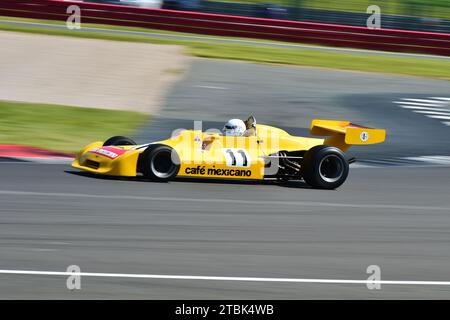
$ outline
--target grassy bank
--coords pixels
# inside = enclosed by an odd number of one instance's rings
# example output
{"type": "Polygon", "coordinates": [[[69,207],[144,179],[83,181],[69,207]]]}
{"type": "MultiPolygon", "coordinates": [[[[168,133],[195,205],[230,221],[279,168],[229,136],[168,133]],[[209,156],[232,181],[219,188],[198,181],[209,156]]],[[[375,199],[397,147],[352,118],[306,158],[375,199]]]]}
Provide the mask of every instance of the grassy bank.
{"type": "MultiPolygon", "coordinates": [[[[385,73],[418,76],[450,80],[450,60],[436,59],[425,57],[405,57],[359,53],[348,53],[333,51],[322,51],[311,49],[262,46],[240,43],[232,43],[212,41],[207,39],[196,40],[179,38],[169,38],[131,34],[116,34],[104,32],[82,31],[44,27],[0,25],[0,30],[16,31],[65,36],[124,41],[182,45],[186,47],[188,53],[198,57],[243,60],[261,63],[270,63],[331,68],[336,69],[385,73]]],[[[84,27],[94,27],[118,30],[153,32],[184,35],[180,33],[168,32],[138,28],[122,27],[114,27],[99,25],[85,24],[84,27]]],[[[40,21],[29,19],[16,19],[23,21],[42,22],[54,24],[62,24],[59,22],[40,21]]],[[[1,17],[0,19],[11,20],[15,18],[1,17]]],[[[219,40],[227,38],[214,37],[219,40]]],[[[264,41],[254,40],[260,42],[264,41]]]]}
{"type": "Polygon", "coordinates": [[[4,101],[0,101],[0,144],[21,144],[47,148],[57,151],[73,152],[77,151],[83,146],[92,141],[104,140],[115,135],[130,135],[143,123],[148,120],[148,116],[137,112],[119,111],[40,104],[34,104],[4,101]]]}

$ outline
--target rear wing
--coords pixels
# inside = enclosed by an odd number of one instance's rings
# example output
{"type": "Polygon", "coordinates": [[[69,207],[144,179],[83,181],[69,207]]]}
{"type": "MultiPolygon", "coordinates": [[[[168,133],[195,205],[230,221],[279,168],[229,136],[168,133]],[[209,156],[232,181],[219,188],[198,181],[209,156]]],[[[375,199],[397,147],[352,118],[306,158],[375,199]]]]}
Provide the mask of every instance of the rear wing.
{"type": "Polygon", "coordinates": [[[383,129],[379,129],[364,127],[347,121],[325,120],[314,119],[311,123],[310,131],[312,135],[325,136],[330,136],[323,143],[327,145],[335,146],[345,151],[352,145],[365,145],[381,143],[385,141],[386,135],[386,131],[383,129]]]}

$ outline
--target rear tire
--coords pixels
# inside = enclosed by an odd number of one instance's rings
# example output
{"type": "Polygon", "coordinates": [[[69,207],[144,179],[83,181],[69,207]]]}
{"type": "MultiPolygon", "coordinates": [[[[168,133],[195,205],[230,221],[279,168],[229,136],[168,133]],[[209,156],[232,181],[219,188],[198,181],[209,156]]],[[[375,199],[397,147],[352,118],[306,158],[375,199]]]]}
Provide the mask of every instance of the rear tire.
{"type": "Polygon", "coordinates": [[[180,161],[178,156],[176,152],[170,147],[163,145],[153,145],[146,149],[142,155],[141,163],[141,168],[142,172],[146,178],[156,181],[168,181],[174,179],[177,175],[179,171],[180,167],[180,161]]]}
{"type": "Polygon", "coordinates": [[[342,185],[348,177],[349,165],[344,153],[339,148],[324,145],[320,145],[312,148],[305,153],[302,163],[302,174],[303,178],[307,184],[313,187],[323,189],[335,189],[342,185]]]}
{"type": "Polygon", "coordinates": [[[131,145],[136,145],[136,143],[131,139],[127,137],[121,136],[115,136],[106,140],[103,144],[103,146],[112,146],[131,145]]]}

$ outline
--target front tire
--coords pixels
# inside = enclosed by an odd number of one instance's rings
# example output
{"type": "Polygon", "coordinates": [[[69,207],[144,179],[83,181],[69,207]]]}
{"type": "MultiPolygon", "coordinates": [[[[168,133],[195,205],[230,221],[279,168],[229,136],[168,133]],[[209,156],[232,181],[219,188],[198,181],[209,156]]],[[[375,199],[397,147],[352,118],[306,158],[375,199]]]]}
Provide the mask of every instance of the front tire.
{"type": "Polygon", "coordinates": [[[335,189],[342,185],[348,177],[349,165],[344,153],[339,148],[324,145],[320,145],[312,148],[305,153],[302,163],[302,175],[305,182],[313,187],[323,189],[335,189]]]}
{"type": "Polygon", "coordinates": [[[142,155],[141,167],[143,175],[147,178],[156,181],[168,181],[174,179],[177,175],[180,168],[180,161],[178,156],[176,152],[170,147],[163,145],[153,145],[146,149],[142,155]]]}
{"type": "Polygon", "coordinates": [[[136,145],[136,143],[131,139],[127,137],[121,136],[115,136],[106,140],[103,144],[103,146],[113,146],[132,145],[136,145]]]}

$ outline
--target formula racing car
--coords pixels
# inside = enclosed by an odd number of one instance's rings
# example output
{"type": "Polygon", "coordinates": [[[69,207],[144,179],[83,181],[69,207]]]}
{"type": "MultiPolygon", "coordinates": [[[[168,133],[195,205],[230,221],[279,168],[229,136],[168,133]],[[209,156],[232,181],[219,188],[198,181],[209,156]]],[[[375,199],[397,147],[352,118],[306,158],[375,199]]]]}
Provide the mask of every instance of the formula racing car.
{"type": "Polygon", "coordinates": [[[178,177],[225,179],[247,179],[260,180],[264,179],[303,180],[311,187],[325,189],[335,189],[344,183],[348,175],[349,165],[353,160],[348,158],[345,153],[351,145],[367,145],[384,142],[386,134],[385,130],[363,127],[346,121],[324,120],[313,120],[310,127],[310,134],[327,138],[316,138],[292,136],[282,129],[256,123],[255,117],[251,116],[246,121],[231,119],[222,130],[179,130],[166,140],[139,145],[129,138],[118,136],[113,137],[104,142],[100,141],[89,144],[78,153],[72,164],[73,167],[97,174],[128,177],[141,176],[156,181],[168,181],[178,177]]]}

